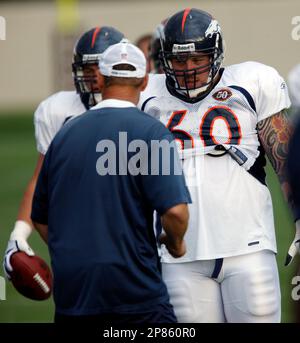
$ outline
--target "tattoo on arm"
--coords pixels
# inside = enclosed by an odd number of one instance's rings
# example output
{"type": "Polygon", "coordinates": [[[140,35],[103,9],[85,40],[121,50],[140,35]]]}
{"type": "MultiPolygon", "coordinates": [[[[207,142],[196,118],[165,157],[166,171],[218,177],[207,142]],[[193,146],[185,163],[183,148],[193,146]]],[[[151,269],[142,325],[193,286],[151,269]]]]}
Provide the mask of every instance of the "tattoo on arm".
{"type": "Polygon", "coordinates": [[[288,145],[290,138],[292,134],[292,126],[289,117],[285,111],[282,111],[266,119],[259,122],[257,126],[258,133],[261,143],[272,166],[278,176],[282,189],[287,201],[291,204],[292,200],[290,194],[289,187],[286,176],[285,166],[288,150],[288,145]]]}

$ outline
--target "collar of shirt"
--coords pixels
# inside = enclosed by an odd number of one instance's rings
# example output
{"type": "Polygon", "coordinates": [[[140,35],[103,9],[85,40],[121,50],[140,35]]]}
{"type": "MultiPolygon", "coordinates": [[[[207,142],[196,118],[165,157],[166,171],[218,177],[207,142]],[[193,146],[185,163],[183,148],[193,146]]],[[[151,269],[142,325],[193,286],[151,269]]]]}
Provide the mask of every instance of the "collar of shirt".
{"type": "Polygon", "coordinates": [[[95,110],[107,107],[127,108],[130,107],[136,107],[132,102],[123,100],[113,99],[107,99],[98,103],[98,104],[91,108],[91,110],[95,110]]]}

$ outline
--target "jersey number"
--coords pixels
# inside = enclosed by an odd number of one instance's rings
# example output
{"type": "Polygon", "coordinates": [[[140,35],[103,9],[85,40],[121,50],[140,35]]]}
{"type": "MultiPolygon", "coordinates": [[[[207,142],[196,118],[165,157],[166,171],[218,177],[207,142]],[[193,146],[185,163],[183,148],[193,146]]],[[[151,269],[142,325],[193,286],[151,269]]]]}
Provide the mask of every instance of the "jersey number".
{"type": "MultiPolygon", "coordinates": [[[[214,136],[213,131],[214,124],[217,119],[220,119],[224,121],[227,127],[228,131],[228,140],[221,143],[226,144],[239,145],[242,136],[241,131],[240,125],[238,119],[232,110],[227,107],[223,106],[216,106],[209,109],[204,115],[201,122],[199,130],[199,135],[202,141],[204,146],[209,146],[216,145],[220,144],[214,136]]],[[[182,149],[194,148],[194,138],[190,134],[183,130],[179,129],[179,127],[187,113],[187,109],[173,112],[166,126],[174,135],[176,140],[180,142],[182,149]]]]}

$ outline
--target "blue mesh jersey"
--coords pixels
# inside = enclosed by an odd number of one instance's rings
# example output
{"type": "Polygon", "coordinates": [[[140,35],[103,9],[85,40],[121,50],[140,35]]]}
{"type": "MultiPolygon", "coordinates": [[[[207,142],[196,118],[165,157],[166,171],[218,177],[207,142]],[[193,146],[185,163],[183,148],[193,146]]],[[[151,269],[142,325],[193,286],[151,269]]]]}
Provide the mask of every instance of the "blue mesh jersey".
{"type": "MultiPolygon", "coordinates": [[[[157,210],[160,214],[177,204],[191,202],[183,175],[177,175],[173,167],[178,163],[176,149],[170,155],[171,162],[170,175],[163,175],[160,169],[158,175],[101,175],[100,163],[107,151],[100,152],[99,143],[105,139],[114,142],[116,155],[129,150],[119,145],[119,132],[126,132],[128,144],[137,139],[144,141],[150,147],[152,139],[172,141],[173,137],[159,121],[131,106],[122,108],[110,107],[93,109],[67,123],[58,133],[49,147],[38,181],[33,200],[32,220],[42,224],[48,224],[48,242],[54,276],[54,299],[57,313],[68,315],[87,315],[111,313],[139,313],[148,312],[169,301],[168,293],[161,277],[155,237],[153,230],[153,211],[157,210]]],[[[150,165],[151,152],[145,156],[150,165]]],[[[127,156],[129,160],[134,155],[131,151],[127,156]]]]}

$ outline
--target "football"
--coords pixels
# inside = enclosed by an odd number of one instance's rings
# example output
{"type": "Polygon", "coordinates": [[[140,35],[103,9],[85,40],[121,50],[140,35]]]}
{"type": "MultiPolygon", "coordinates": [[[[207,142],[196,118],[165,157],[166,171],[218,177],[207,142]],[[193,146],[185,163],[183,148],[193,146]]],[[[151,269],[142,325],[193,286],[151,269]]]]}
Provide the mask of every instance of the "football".
{"type": "Polygon", "coordinates": [[[51,271],[49,267],[44,260],[37,256],[29,256],[23,252],[17,252],[12,255],[10,260],[13,270],[11,274],[11,279],[12,283],[18,292],[24,296],[30,299],[35,300],[44,300],[49,298],[52,292],[52,275],[51,271]]]}

